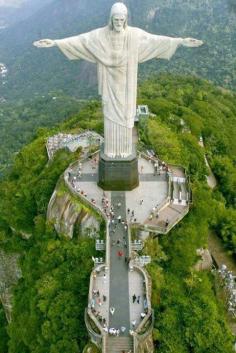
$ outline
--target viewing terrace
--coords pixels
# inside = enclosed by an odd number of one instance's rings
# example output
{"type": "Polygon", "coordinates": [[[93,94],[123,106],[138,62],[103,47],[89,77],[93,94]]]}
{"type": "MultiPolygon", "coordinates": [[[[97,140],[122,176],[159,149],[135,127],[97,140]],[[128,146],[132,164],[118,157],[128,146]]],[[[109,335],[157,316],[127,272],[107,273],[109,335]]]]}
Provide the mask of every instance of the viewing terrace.
{"type": "Polygon", "coordinates": [[[106,232],[106,241],[96,240],[96,249],[102,253],[98,258],[94,258],[94,268],[91,275],[88,307],[85,314],[85,321],[92,341],[102,348],[103,353],[137,352],[137,348],[141,342],[145,342],[146,348],[149,352],[153,352],[151,336],[153,321],[153,315],[151,307],[151,282],[143,266],[152,260],[149,256],[139,256],[143,246],[142,240],[132,240],[130,231],[132,227],[145,231],[146,236],[149,232],[166,234],[174,225],[180,221],[189,210],[189,205],[191,201],[191,196],[188,181],[183,168],[168,165],[151,156],[140,154],[138,162],[139,170],[139,186],[131,191],[104,191],[97,185],[98,177],[98,151],[88,158],[84,158],[71,165],[64,173],[64,179],[71,192],[85,203],[96,209],[105,220],[107,225],[106,232]]]}

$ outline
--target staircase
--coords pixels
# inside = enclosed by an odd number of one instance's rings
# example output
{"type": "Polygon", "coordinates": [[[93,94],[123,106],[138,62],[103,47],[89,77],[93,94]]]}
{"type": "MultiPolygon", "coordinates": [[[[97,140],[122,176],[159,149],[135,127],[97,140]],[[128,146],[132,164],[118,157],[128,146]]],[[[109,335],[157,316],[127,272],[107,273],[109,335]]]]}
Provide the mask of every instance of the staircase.
{"type": "Polygon", "coordinates": [[[113,337],[109,336],[106,343],[106,353],[122,353],[123,351],[126,353],[133,353],[133,339],[130,337],[113,337]]]}

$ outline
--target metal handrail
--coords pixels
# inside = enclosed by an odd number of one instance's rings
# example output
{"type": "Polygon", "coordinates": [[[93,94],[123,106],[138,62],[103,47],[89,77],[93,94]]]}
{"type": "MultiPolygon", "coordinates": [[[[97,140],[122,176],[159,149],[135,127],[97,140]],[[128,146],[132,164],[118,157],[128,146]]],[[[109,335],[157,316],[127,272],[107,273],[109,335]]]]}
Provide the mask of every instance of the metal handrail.
{"type": "MultiPolygon", "coordinates": [[[[85,308],[84,315],[84,319],[86,326],[87,329],[92,336],[95,337],[95,342],[101,343],[102,341],[103,336],[102,333],[99,334],[94,331],[91,326],[88,320],[88,316],[87,318],[88,315],[92,321],[93,320],[96,325],[97,325],[96,320],[94,320],[93,316],[92,318],[90,314],[89,313],[89,312],[87,308],[85,308]]],[[[102,332],[102,330],[99,331],[102,332]]]]}
{"type": "Polygon", "coordinates": [[[151,334],[154,326],[154,310],[152,309],[151,319],[151,323],[148,329],[145,333],[141,334],[137,333],[134,335],[133,334],[133,339],[134,353],[137,353],[138,351],[139,342],[142,341],[151,334]]]}

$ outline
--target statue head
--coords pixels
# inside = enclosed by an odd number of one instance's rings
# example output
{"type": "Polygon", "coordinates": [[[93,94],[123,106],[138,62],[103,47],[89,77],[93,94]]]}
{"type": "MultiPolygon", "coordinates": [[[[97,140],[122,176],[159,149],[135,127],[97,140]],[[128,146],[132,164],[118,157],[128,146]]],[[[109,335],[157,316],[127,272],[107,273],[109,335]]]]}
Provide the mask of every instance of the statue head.
{"type": "Polygon", "coordinates": [[[127,20],[128,12],[127,8],[123,3],[119,2],[118,2],[114,4],[113,5],[111,9],[109,25],[110,29],[114,30],[117,32],[121,32],[122,30],[122,29],[126,28],[127,24],[127,20]]]}

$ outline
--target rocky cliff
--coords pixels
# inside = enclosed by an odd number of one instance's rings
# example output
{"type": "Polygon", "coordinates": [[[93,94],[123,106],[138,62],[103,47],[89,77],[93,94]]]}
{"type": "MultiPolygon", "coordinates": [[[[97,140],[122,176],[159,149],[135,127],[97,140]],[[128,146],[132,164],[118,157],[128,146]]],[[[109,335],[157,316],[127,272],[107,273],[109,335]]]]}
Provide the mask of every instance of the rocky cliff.
{"type": "Polygon", "coordinates": [[[102,218],[96,215],[92,210],[87,207],[78,199],[68,191],[64,185],[63,187],[60,181],[50,200],[48,207],[47,217],[48,221],[53,223],[55,228],[58,233],[66,236],[72,239],[74,236],[83,235],[95,236],[98,234],[102,220],[102,218]]]}

